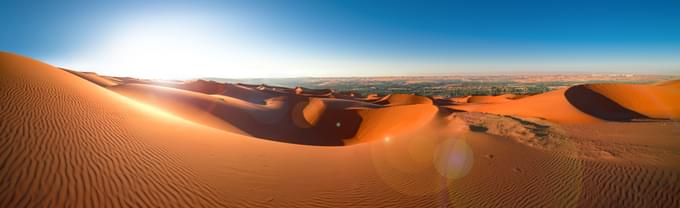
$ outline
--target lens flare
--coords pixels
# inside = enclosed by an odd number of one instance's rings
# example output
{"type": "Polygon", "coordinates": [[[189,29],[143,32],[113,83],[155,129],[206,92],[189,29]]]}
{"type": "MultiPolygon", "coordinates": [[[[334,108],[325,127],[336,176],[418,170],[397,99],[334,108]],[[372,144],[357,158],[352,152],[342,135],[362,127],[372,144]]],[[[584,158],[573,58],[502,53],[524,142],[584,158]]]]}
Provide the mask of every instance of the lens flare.
{"type": "Polygon", "coordinates": [[[473,154],[471,148],[467,144],[464,139],[448,139],[440,144],[434,156],[434,166],[441,175],[450,179],[456,179],[464,177],[471,169],[473,165],[473,154]]]}

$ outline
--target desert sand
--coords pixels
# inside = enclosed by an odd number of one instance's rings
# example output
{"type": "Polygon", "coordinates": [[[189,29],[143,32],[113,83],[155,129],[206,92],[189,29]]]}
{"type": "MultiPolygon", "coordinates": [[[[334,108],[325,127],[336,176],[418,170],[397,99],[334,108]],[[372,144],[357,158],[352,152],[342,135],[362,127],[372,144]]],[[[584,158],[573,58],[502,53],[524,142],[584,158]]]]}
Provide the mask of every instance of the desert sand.
{"type": "Polygon", "coordinates": [[[326,90],[259,85],[220,83],[200,80],[171,83],[161,83],[131,78],[105,76],[58,68],[20,55],[1,52],[0,62],[0,207],[461,207],[680,207],[680,89],[677,81],[646,85],[618,84],[579,85],[532,96],[497,96],[436,99],[414,95],[396,95],[362,97],[326,90]]]}

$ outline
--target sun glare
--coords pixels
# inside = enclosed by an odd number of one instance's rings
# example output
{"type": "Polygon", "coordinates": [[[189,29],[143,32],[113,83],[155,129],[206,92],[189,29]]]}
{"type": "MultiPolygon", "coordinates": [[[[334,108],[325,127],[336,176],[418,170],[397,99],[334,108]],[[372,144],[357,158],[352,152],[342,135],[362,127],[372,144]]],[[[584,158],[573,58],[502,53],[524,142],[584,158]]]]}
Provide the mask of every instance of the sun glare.
{"type": "Polygon", "coordinates": [[[220,39],[215,37],[216,31],[210,27],[209,23],[205,19],[181,20],[166,20],[162,20],[128,25],[124,25],[112,34],[111,39],[103,49],[104,53],[110,55],[110,60],[115,60],[106,67],[128,70],[132,70],[131,73],[143,77],[172,78],[184,78],[194,76],[202,70],[209,70],[220,65],[219,61],[229,56],[224,48],[221,48],[220,39]]]}
{"type": "Polygon", "coordinates": [[[74,58],[61,61],[64,67],[92,71],[107,75],[159,79],[187,79],[221,75],[229,77],[247,77],[260,75],[253,70],[242,70],[249,67],[248,63],[259,63],[252,57],[261,57],[261,54],[254,54],[254,47],[250,38],[242,32],[239,25],[226,23],[206,14],[194,13],[196,14],[184,13],[178,14],[169,12],[169,14],[162,13],[128,17],[123,19],[115,20],[111,27],[101,31],[101,41],[84,50],[83,54],[79,54],[74,58]]]}

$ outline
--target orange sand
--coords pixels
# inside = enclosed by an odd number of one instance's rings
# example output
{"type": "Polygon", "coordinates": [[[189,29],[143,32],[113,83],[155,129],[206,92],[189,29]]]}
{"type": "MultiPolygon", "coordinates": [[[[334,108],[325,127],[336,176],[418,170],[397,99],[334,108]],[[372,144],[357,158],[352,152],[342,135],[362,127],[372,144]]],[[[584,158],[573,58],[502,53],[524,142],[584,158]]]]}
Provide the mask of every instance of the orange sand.
{"type": "Polygon", "coordinates": [[[358,98],[325,90],[220,83],[204,81],[164,84],[130,78],[117,78],[60,69],[22,56],[2,52],[0,56],[0,176],[0,207],[315,207],[442,207],[446,206],[499,207],[571,206],[594,207],[680,207],[680,134],[678,119],[678,91],[671,85],[585,85],[502,102],[450,102],[413,95],[391,95],[384,97],[358,98]]]}

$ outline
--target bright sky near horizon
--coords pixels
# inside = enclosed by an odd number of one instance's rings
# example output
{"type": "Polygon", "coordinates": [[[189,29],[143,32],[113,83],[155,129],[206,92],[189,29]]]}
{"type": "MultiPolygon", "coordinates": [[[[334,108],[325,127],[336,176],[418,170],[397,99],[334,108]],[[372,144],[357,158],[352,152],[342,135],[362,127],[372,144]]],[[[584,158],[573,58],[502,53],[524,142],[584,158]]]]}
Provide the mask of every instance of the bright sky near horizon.
{"type": "Polygon", "coordinates": [[[110,75],[168,79],[185,79],[203,77],[248,78],[265,77],[425,75],[482,73],[552,73],[575,72],[650,73],[680,74],[680,1],[378,1],[67,1],[0,1],[0,50],[26,55],[58,66],[110,75]]]}

